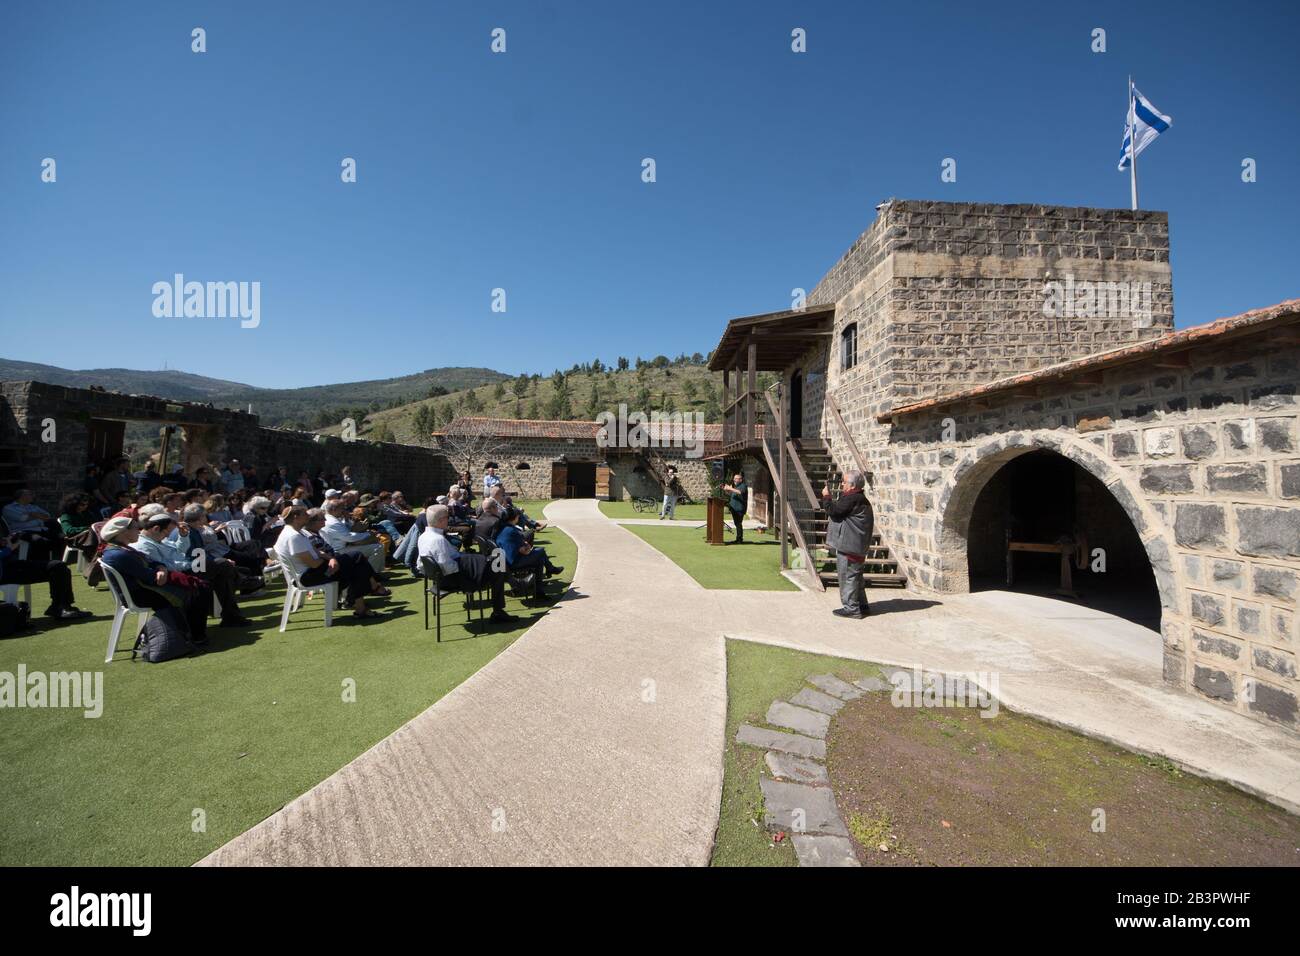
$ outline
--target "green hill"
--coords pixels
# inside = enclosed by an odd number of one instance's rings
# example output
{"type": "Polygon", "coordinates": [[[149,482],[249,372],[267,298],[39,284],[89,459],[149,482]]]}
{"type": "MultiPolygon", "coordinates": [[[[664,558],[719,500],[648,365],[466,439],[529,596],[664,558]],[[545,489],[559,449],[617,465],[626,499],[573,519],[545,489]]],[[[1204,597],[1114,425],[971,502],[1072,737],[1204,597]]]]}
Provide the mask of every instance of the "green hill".
{"type": "MultiPolygon", "coordinates": [[[[721,422],[722,374],[708,371],[701,356],[671,361],[661,357],[638,368],[615,369],[578,366],[560,375],[522,375],[512,379],[375,412],[358,425],[359,436],[415,444],[432,444],[430,433],[459,415],[515,419],[593,420],[601,410],[617,411],[620,402],[628,406],[629,411],[702,412],[706,422],[721,422]]],[[[335,424],[319,430],[328,434],[338,434],[340,425],[335,424]]],[[[759,384],[765,388],[771,380],[763,374],[759,384]]]]}
{"type": "Polygon", "coordinates": [[[34,380],[57,385],[84,387],[94,385],[123,393],[152,395],[182,401],[206,402],[218,407],[247,410],[250,405],[266,426],[286,425],[307,430],[361,414],[404,404],[435,394],[444,394],[509,379],[506,374],[485,368],[446,367],[429,370],[395,378],[286,389],[269,389],[172,370],[150,371],[115,368],[76,370],[0,358],[0,380],[34,380]]]}

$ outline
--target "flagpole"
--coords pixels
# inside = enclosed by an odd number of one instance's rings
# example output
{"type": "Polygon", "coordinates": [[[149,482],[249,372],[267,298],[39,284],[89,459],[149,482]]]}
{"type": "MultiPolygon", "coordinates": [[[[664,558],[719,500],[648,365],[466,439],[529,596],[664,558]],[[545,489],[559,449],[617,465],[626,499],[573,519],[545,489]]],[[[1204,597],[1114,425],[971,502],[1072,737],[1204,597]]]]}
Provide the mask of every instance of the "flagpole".
{"type": "Polygon", "coordinates": [[[1135,212],[1138,208],[1138,194],[1136,172],[1136,142],[1135,105],[1132,78],[1130,74],[1128,84],[1128,112],[1131,183],[1131,207],[1135,212]]]}

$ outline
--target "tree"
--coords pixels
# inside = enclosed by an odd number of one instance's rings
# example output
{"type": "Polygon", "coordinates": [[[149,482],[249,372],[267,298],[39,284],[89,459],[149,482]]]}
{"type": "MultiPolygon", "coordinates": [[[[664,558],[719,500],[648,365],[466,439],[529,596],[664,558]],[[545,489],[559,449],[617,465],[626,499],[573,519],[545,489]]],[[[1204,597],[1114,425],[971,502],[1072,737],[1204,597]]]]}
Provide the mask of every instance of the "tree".
{"type": "Polygon", "coordinates": [[[722,413],[720,404],[713,395],[709,395],[706,399],[702,412],[707,423],[719,423],[722,419],[722,413]]]}
{"type": "Polygon", "coordinates": [[[481,402],[474,389],[470,389],[465,396],[464,403],[464,407],[467,412],[471,414],[478,412],[481,408],[481,402]]]}
{"type": "Polygon", "coordinates": [[[505,398],[505,387],[503,382],[498,381],[494,388],[493,397],[497,402],[505,398]]]}
{"type": "Polygon", "coordinates": [[[521,373],[512,383],[512,390],[517,399],[522,399],[528,392],[531,381],[528,375],[521,373]]]}
{"type": "Polygon", "coordinates": [[[617,360],[617,367],[619,371],[626,371],[629,367],[629,360],[623,356],[619,356],[617,360]]]}
{"type": "Polygon", "coordinates": [[[540,418],[540,410],[538,401],[535,397],[530,403],[525,417],[530,420],[536,420],[540,418]]]}
{"type": "Polygon", "coordinates": [[[649,412],[652,400],[651,393],[648,387],[643,386],[637,391],[635,404],[638,411],[649,412]]]}
{"type": "Polygon", "coordinates": [[[482,468],[486,462],[492,460],[508,447],[508,443],[502,437],[495,434],[496,429],[488,421],[481,419],[462,419],[454,423],[438,437],[438,447],[458,471],[482,468]]]}
{"type": "Polygon", "coordinates": [[[694,399],[697,393],[697,388],[694,381],[688,378],[682,383],[682,389],[685,395],[689,399],[694,399]]]}

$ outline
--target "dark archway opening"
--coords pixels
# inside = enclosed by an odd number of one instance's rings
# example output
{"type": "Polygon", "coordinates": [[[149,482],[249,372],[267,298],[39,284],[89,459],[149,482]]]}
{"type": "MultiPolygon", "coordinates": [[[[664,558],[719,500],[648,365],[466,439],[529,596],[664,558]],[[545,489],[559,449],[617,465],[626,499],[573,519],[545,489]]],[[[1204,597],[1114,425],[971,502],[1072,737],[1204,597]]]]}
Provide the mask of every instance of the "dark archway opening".
{"type": "Polygon", "coordinates": [[[971,591],[997,589],[1056,597],[1109,613],[1159,631],[1161,606],[1155,577],[1141,539],[1123,508],[1100,480],[1068,458],[1048,450],[1038,450],[1015,457],[996,471],[980,492],[973,507],[968,535],[968,562],[971,591]],[[1019,549],[1023,547],[1066,545],[1076,546],[1070,556],[1071,596],[1062,593],[1061,552],[1019,549]],[[1008,584],[1008,554],[1013,567],[1013,583],[1008,584]]]}
{"type": "Polygon", "coordinates": [[[595,462],[581,462],[569,461],[567,471],[568,497],[575,498],[591,498],[596,497],[596,474],[597,466],[595,462]]]}

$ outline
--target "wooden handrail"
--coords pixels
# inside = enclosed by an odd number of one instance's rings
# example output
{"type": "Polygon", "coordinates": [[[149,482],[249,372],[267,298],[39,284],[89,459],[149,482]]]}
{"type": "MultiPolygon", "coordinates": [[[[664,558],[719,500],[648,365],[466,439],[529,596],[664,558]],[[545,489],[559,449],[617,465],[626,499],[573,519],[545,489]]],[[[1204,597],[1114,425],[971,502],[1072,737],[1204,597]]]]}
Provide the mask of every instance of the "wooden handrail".
{"type": "Polygon", "coordinates": [[[841,434],[849,448],[859,471],[863,473],[864,477],[870,472],[869,468],[843,418],[837,402],[829,390],[826,391],[825,397],[841,434]]]}
{"type": "MultiPolygon", "coordinates": [[[[796,516],[790,506],[788,498],[783,488],[780,496],[786,519],[786,523],[795,537],[797,543],[804,556],[805,562],[805,569],[817,590],[824,591],[825,585],[817,571],[814,557],[804,537],[796,516]]],[[[762,447],[763,453],[770,472],[774,474],[779,474],[779,468],[773,460],[771,453],[766,441],[762,441],[762,447]]]]}

